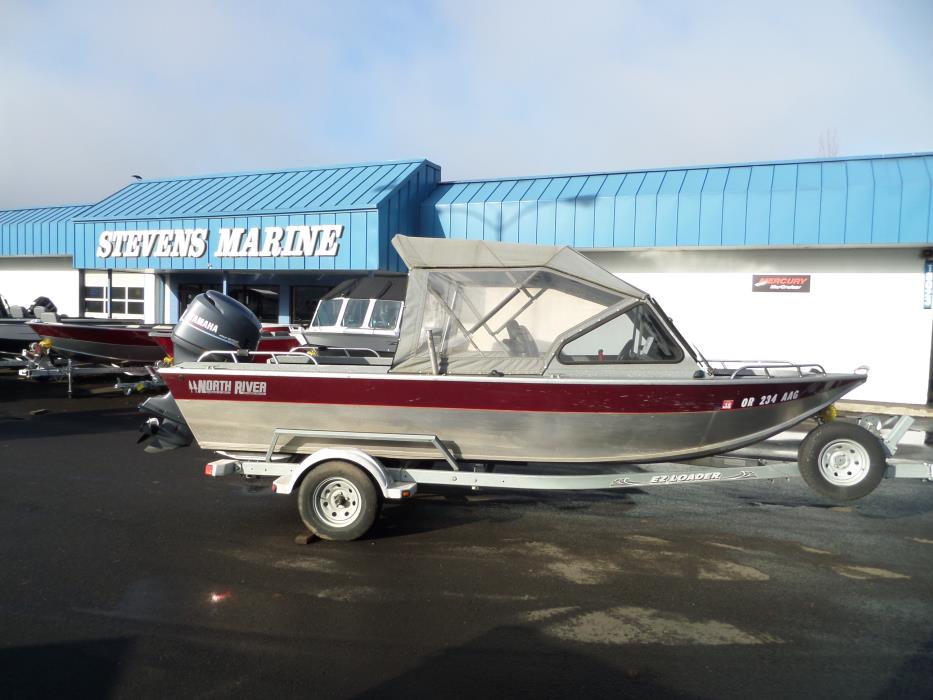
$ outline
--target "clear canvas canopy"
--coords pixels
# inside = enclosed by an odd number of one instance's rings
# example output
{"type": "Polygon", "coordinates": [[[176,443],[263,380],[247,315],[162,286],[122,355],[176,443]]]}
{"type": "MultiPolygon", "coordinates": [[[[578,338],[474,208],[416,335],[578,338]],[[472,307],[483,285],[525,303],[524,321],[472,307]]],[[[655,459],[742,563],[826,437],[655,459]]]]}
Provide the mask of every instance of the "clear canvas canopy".
{"type": "Polygon", "coordinates": [[[626,307],[646,297],[645,293],[621,280],[569,248],[498,243],[483,241],[455,241],[395,236],[394,245],[410,269],[408,289],[399,344],[395,357],[394,372],[477,374],[539,374],[543,372],[556,344],[573,332],[606,315],[607,311],[626,307]]]}

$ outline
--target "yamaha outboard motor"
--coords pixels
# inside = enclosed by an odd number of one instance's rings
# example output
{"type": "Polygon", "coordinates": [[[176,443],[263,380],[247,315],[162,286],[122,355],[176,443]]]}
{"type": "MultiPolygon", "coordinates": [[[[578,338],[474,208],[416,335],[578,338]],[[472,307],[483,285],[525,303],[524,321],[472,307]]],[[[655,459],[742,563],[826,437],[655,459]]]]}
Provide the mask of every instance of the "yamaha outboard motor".
{"type": "MultiPolygon", "coordinates": [[[[197,296],[189,305],[171,334],[174,348],[174,364],[198,360],[204,353],[212,351],[241,352],[255,350],[258,345],[261,332],[261,323],[249,309],[239,302],[219,292],[211,290],[197,296]]],[[[151,438],[145,449],[148,452],[160,452],[187,446],[192,442],[193,437],[172,395],[168,392],[161,396],[148,399],[140,406],[140,411],[154,415],[141,426],[140,442],[151,438]]],[[[234,360],[230,356],[218,353],[210,361],[234,360]]]]}

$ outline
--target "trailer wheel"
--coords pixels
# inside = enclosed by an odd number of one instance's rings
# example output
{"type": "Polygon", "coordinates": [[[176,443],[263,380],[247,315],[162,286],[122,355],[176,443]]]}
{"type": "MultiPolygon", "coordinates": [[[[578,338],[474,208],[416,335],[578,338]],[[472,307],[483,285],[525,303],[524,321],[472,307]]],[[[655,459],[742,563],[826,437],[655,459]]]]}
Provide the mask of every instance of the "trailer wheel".
{"type": "Polygon", "coordinates": [[[817,427],[808,434],[801,443],[798,452],[798,464],[801,475],[811,488],[824,497],[837,501],[851,501],[866,496],[874,490],[883,478],[886,470],[885,456],[879,440],[872,433],[858,425],[842,422],[830,422],[817,427]]]}
{"type": "Polygon", "coordinates": [[[373,483],[363,470],[347,462],[329,461],[316,466],[304,479],[298,493],[299,512],[304,523],[316,535],[322,539],[340,541],[354,540],[366,534],[374,523],[381,505],[378,493],[373,483]]]}

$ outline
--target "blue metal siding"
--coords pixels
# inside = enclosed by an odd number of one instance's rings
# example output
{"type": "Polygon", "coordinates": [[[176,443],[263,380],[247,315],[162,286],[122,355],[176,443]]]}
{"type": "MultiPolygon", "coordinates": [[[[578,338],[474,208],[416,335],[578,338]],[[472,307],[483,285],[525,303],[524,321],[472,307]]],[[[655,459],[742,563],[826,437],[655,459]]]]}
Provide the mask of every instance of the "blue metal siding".
{"type": "Polygon", "coordinates": [[[542,243],[567,243],[578,247],[737,246],[834,245],[933,243],[933,154],[774,163],[452,183],[441,184],[422,204],[419,221],[421,235],[542,243]]]}
{"type": "Polygon", "coordinates": [[[391,244],[391,239],[397,234],[418,235],[421,230],[420,222],[421,206],[429,196],[435,194],[440,176],[440,168],[430,163],[425,163],[423,167],[411,174],[379,203],[377,211],[379,231],[377,236],[368,238],[379,244],[373,248],[378,251],[378,256],[370,260],[375,264],[367,269],[380,269],[396,271],[403,271],[405,267],[391,244]]]}
{"type": "Polygon", "coordinates": [[[58,256],[71,255],[73,251],[74,237],[72,219],[89,208],[87,205],[5,210],[0,210],[0,256],[34,256],[51,255],[58,256]]]}

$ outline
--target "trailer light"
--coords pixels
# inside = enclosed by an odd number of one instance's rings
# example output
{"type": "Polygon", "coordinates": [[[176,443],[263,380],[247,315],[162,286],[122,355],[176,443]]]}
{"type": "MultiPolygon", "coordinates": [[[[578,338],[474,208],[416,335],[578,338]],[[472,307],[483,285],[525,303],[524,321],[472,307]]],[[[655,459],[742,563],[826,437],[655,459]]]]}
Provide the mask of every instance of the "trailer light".
{"type": "Polygon", "coordinates": [[[277,491],[277,484],[273,482],[271,486],[271,491],[274,493],[278,492],[277,491]]]}
{"type": "Polygon", "coordinates": [[[412,494],[410,490],[402,490],[401,495],[402,498],[410,498],[412,494]]]}
{"type": "Polygon", "coordinates": [[[204,471],[204,475],[209,476],[213,476],[213,464],[208,462],[205,466],[204,471]]]}

